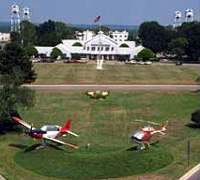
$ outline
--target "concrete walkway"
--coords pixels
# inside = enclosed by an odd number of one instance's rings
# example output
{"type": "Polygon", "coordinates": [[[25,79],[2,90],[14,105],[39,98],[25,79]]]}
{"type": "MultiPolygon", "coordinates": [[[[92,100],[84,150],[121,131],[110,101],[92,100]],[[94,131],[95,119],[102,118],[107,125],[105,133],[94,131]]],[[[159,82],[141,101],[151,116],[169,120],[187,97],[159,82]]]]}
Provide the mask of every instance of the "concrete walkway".
{"type": "Polygon", "coordinates": [[[2,178],[4,177],[0,175],[0,180],[5,180],[5,178],[2,178]]]}
{"type": "Polygon", "coordinates": [[[179,179],[180,180],[200,180],[200,164],[199,164],[192,169],[179,179]]]}

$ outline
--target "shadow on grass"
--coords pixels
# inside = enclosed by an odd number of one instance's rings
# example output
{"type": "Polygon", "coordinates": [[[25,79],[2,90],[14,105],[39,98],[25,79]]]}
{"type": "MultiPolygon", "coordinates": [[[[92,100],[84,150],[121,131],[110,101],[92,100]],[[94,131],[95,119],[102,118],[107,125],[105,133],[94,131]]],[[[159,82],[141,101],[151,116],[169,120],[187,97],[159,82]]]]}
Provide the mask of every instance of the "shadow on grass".
{"type": "Polygon", "coordinates": [[[35,144],[25,149],[24,152],[30,152],[36,150],[49,148],[53,148],[57,150],[64,151],[63,149],[58,147],[58,146],[50,144],[43,145],[39,144],[35,144]]]}
{"type": "Polygon", "coordinates": [[[23,149],[27,148],[27,145],[19,144],[15,144],[11,143],[13,144],[9,144],[9,146],[21,149],[23,149]]]}
{"type": "Polygon", "coordinates": [[[137,147],[139,146],[134,146],[125,150],[126,151],[138,151],[141,150],[137,147]]]}
{"type": "MultiPolygon", "coordinates": [[[[125,150],[126,151],[140,151],[141,149],[140,150],[139,145],[135,145],[137,146],[134,146],[125,150]]],[[[147,147],[144,149],[147,149],[153,147],[157,147],[159,143],[159,141],[155,141],[155,142],[150,143],[150,147],[145,146],[147,147]]]]}
{"type": "Polygon", "coordinates": [[[26,152],[30,152],[36,150],[42,149],[46,148],[44,149],[49,148],[53,148],[57,150],[64,151],[63,149],[58,147],[58,146],[50,144],[44,145],[46,146],[39,144],[35,144],[31,146],[28,147],[27,145],[19,144],[9,144],[9,146],[21,149],[25,150],[23,151],[26,152]]]}
{"type": "Polygon", "coordinates": [[[184,125],[186,126],[190,128],[191,128],[195,129],[200,128],[200,125],[198,124],[188,123],[190,124],[184,125]]]}

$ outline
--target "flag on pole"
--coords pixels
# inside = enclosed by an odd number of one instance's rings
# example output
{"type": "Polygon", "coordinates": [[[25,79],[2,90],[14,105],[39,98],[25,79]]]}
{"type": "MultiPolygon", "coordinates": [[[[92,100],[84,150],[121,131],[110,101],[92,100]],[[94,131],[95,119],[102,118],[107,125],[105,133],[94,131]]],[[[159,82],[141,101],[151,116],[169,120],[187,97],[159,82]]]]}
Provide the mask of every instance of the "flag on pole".
{"type": "Polygon", "coordinates": [[[95,16],[94,23],[95,23],[99,22],[101,18],[101,16],[97,16],[96,18],[95,16]]]}

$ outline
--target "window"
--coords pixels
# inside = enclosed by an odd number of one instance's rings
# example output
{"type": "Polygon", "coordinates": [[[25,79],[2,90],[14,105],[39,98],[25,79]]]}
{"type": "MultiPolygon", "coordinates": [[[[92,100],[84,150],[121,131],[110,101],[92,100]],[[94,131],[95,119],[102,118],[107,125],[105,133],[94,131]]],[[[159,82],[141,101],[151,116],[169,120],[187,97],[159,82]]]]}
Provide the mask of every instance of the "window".
{"type": "Polygon", "coordinates": [[[111,47],[111,51],[114,51],[114,47],[111,47]]]}
{"type": "Polygon", "coordinates": [[[100,51],[100,47],[98,47],[97,50],[100,51]]]}
{"type": "Polygon", "coordinates": [[[91,50],[89,49],[91,48],[87,47],[87,51],[91,50]]]}
{"type": "Polygon", "coordinates": [[[103,47],[101,47],[101,51],[103,51],[103,47]]]}
{"type": "Polygon", "coordinates": [[[106,46],[105,51],[109,51],[109,47],[107,47],[106,46]]]}
{"type": "Polygon", "coordinates": [[[92,51],[95,51],[96,48],[94,47],[92,47],[92,51]]]}

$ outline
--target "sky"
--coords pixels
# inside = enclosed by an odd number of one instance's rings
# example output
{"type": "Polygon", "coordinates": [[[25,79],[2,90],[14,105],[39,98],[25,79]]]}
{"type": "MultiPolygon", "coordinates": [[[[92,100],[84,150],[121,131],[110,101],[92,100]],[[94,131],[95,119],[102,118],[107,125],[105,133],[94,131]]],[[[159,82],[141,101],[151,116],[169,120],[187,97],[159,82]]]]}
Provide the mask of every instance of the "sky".
{"type": "Polygon", "coordinates": [[[31,9],[31,21],[36,23],[40,23],[46,21],[50,19],[58,21],[62,21],[69,24],[92,24],[95,17],[101,15],[101,24],[135,25],[139,25],[144,21],[149,21],[154,20],[158,21],[161,25],[168,25],[173,23],[174,11],[179,10],[184,14],[185,10],[189,8],[193,9],[195,13],[195,19],[200,21],[200,0],[0,0],[0,22],[10,21],[10,10],[11,5],[15,3],[18,4],[21,8],[26,6],[31,9]]]}

